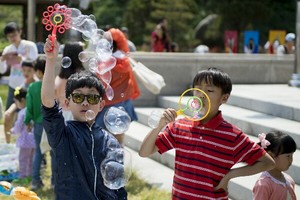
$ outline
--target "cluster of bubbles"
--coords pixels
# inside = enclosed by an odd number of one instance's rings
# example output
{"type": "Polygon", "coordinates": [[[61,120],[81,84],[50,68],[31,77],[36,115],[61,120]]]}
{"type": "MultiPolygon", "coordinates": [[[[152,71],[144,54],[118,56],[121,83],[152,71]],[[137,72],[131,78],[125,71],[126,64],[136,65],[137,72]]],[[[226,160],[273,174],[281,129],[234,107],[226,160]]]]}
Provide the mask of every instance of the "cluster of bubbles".
{"type": "MultiPolygon", "coordinates": [[[[121,59],[125,58],[126,54],[124,52],[120,51],[113,53],[113,39],[111,33],[97,28],[94,15],[83,15],[79,9],[73,8],[67,8],[71,10],[71,28],[80,32],[82,35],[83,40],[87,41],[89,45],[89,49],[84,51],[80,52],[78,56],[79,60],[87,66],[91,72],[96,73],[101,79],[105,86],[106,94],[108,100],[112,100],[114,97],[114,92],[110,84],[112,77],[111,71],[115,66],[117,61],[116,58],[121,59]]],[[[64,68],[68,68],[71,64],[72,60],[68,57],[62,58],[61,66],[64,68]]]]}
{"type": "Polygon", "coordinates": [[[132,161],[130,152],[124,148],[120,148],[119,144],[115,138],[110,138],[107,143],[108,151],[106,157],[102,162],[100,166],[101,173],[103,178],[103,182],[105,186],[111,189],[115,190],[125,186],[129,179],[132,173],[132,161]]]}

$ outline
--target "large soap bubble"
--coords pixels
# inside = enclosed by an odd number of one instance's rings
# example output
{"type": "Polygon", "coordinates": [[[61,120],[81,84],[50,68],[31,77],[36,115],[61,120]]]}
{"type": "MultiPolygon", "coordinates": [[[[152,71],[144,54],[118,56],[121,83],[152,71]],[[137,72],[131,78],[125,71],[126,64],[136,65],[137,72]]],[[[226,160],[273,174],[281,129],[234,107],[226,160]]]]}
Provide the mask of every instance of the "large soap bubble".
{"type": "MultiPolygon", "coordinates": [[[[114,142],[110,142],[110,147],[106,157],[102,162],[100,166],[101,173],[103,178],[104,185],[109,188],[112,189],[118,189],[125,186],[129,179],[132,173],[132,160],[131,155],[129,151],[123,148],[115,148],[115,147],[114,142]],[[114,148],[110,148],[113,146],[114,148]]],[[[115,140],[114,138],[110,140],[115,140]]]]}
{"type": "Polygon", "coordinates": [[[162,115],[162,112],[159,110],[153,110],[150,115],[148,119],[148,124],[151,128],[155,128],[158,127],[159,121],[162,115]]]}
{"type": "Polygon", "coordinates": [[[127,112],[125,111],[123,107],[110,107],[106,112],[104,116],[104,123],[108,131],[109,131],[114,134],[121,134],[127,131],[131,122],[131,119],[127,112]]]}

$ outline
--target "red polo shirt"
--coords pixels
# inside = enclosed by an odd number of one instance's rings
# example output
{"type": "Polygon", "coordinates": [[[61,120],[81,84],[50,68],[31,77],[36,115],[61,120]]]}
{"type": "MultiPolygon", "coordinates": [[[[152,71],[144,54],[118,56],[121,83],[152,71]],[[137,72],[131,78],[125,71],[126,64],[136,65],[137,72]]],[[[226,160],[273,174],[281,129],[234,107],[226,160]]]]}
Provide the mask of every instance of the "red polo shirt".
{"type": "Polygon", "coordinates": [[[228,199],[227,193],[223,190],[214,191],[214,187],[218,185],[219,181],[225,176],[234,164],[241,162],[245,162],[250,165],[256,162],[266,152],[261,147],[249,139],[241,130],[223,119],[221,111],[217,116],[208,122],[204,124],[200,122],[195,122],[185,119],[181,119],[167,125],[166,129],[160,133],[156,141],[156,145],[159,149],[159,153],[163,153],[173,148],[176,150],[175,163],[175,169],[173,183],[172,199],[228,199]]]}

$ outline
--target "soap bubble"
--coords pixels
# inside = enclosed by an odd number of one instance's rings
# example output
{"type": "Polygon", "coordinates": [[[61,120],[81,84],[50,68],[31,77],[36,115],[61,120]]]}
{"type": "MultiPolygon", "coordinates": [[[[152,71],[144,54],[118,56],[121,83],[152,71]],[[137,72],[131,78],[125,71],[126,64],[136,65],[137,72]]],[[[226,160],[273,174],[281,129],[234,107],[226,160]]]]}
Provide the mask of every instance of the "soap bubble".
{"type": "Polygon", "coordinates": [[[158,110],[153,110],[150,115],[148,119],[148,125],[152,128],[156,128],[158,126],[160,118],[162,117],[162,112],[158,110]]]}
{"type": "Polygon", "coordinates": [[[114,92],[112,88],[108,83],[105,89],[105,92],[107,99],[111,101],[114,97],[114,92]]]}
{"type": "Polygon", "coordinates": [[[121,134],[126,132],[129,128],[130,122],[131,124],[131,119],[127,112],[126,111],[116,107],[110,107],[106,112],[104,116],[104,123],[108,131],[109,131],[114,134],[121,134]]]}
{"type": "Polygon", "coordinates": [[[99,74],[103,74],[109,71],[113,68],[115,67],[116,63],[116,58],[115,58],[111,56],[111,57],[105,60],[97,59],[96,58],[97,71],[99,74]]]}
{"type": "Polygon", "coordinates": [[[91,38],[93,34],[93,32],[97,29],[97,25],[96,22],[89,18],[89,16],[80,16],[75,19],[77,20],[73,20],[72,27],[74,29],[80,32],[86,36],[86,37],[91,38]]]}
{"type": "Polygon", "coordinates": [[[96,52],[99,58],[103,60],[108,60],[112,55],[112,49],[111,45],[109,41],[105,39],[100,39],[97,43],[96,48],[96,52]]]}
{"type": "Polygon", "coordinates": [[[63,57],[61,61],[61,65],[63,68],[67,68],[70,67],[71,63],[72,63],[71,59],[67,56],[66,56],[64,57],[63,57]]]}
{"type": "Polygon", "coordinates": [[[108,71],[103,74],[99,74],[100,77],[102,81],[106,83],[106,84],[110,84],[112,78],[112,74],[111,71],[108,71]]]}
{"type": "Polygon", "coordinates": [[[113,55],[115,58],[122,59],[126,58],[126,53],[125,52],[121,50],[118,50],[114,52],[113,55]]]}
{"type": "Polygon", "coordinates": [[[91,120],[95,119],[96,116],[94,111],[92,110],[87,110],[85,113],[86,121],[93,121],[91,120]]]}
{"type": "Polygon", "coordinates": [[[106,157],[102,162],[100,166],[100,168],[104,183],[105,186],[111,189],[115,190],[125,186],[129,179],[131,175],[132,171],[132,166],[131,155],[129,151],[125,149],[121,148],[118,148],[117,150],[111,151],[108,152],[106,157]]]}
{"type": "Polygon", "coordinates": [[[120,147],[120,145],[118,141],[114,138],[110,139],[109,139],[107,143],[107,146],[109,150],[113,151],[120,147]]]}
{"type": "Polygon", "coordinates": [[[85,62],[87,62],[90,58],[88,53],[89,52],[83,51],[79,53],[78,57],[80,61],[84,63],[85,62]]]}

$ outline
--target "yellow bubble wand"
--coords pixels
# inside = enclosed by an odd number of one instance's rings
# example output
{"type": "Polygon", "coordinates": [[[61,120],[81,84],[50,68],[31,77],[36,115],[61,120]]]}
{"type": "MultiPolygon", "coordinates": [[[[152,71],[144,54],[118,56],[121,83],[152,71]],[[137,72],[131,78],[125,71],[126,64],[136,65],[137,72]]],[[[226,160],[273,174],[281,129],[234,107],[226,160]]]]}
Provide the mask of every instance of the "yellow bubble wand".
{"type": "Polygon", "coordinates": [[[179,110],[176,111],[177,116],[182,115],[183,115],[188,119],[194,121],[199,121],[205,118],[209,114],[211,107],[211,105],[210,100],[208,96],[203,90],[196,88],[192,88],[185,90],[181,95],[178,104],[179,110]],[[193,91],[193,96],[189,97],[186,104],[185,103],[185,108],[182,108],[182,100],[185,94],[186,95],[186,94],[191,91],[193,91]],[[203,107],[206,103],[207,107],[207,109],[204,115],[199,115],[199,114],[203,108],[203,107]],[[197,114],[192,117],[189,116],[186,112],[186,111],[191,112],[194,114],[197,114]],[[205,104],[203,102],[203,100],[205,100],[205,104]],[[202,95],[202,97],[198,97],[201,95],[202,95]]]}

